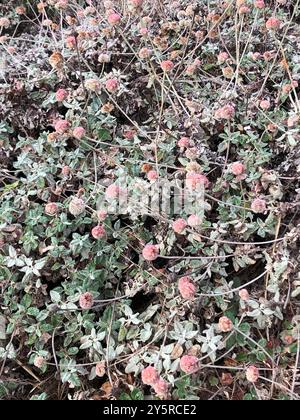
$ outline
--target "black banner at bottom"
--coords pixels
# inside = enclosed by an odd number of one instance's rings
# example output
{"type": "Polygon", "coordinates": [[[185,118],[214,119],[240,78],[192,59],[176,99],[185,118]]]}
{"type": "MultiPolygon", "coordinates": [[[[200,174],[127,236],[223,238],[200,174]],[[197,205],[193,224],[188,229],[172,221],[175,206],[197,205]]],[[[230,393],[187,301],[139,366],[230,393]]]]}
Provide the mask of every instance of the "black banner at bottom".
{"type": "Polygon", "coordinates": [[[199,401],[192,402],[188,401],[177,401],[173,402],[169,401],[130,401],[100,401],[100,412],[104,415],[116,416],[120,415],[132,418],[143,415],[148,416],[160,415],[164,416],[185,415],[196,415],[200,413],[200,406],[199,401]]]}

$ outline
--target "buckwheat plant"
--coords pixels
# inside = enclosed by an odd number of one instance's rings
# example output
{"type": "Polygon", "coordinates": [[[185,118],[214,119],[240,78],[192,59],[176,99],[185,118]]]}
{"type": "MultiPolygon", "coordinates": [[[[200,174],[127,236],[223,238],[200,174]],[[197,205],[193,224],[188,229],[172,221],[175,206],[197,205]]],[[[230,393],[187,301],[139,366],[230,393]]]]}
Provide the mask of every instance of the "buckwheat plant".
{"type": "Polygon", "coordinates": [[[300,112],[299,89],[300,52],[299,47],[299,0],[110,0],[62,0],[24,1],[8,0],[0,4],[0,399],[57,399],[168,399],[299,400],[300,341],[298,307],[299,292],[300,112]]]}

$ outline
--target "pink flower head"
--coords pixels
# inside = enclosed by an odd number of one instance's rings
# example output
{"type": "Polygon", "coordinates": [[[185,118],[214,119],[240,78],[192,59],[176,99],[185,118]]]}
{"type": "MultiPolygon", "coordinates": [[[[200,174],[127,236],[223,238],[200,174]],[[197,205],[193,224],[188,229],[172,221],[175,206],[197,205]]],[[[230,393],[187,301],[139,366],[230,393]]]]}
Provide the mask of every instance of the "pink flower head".
{"type": "Polygon", "coordinates": [[[67,120],[61,119],[56,122],[54,127],[56,132],[60,134],[62,134],[66,132],[69,128],[70,127],[70,123],[67,120]]]}
{"type": "Polygon", "coordinates": [[[123,133],[125,138],[129,140],[132,140],[136,134],[136,130],[132,129],[128,129],[123,132],[125,133],[123,133]]]}
{"type": "Polygon", "coordinates": [[[75,36],[68,36],[66,39],[66,46],[70,49],[75,49],[76,45],[76,40],[75,36]]]}
{"type": "Polygon", "coordinates": [[[170,60],[166,60],[161,62],[161,67],[164,72],[170,72],[174,67],[174,63],[170,60]]]}
{"type": "Polygon", "coordinates": [[[36,356],[34,359],[34,363],[33,361],[34,366],[40,369],[44,366],[46,361],[43,357],[39,356],[36,356]]]}
{"type": "Polygon", "coordinates": [[[239,9],[239,13],[242,14],[247,14],[251,11],[250,7],[246,6],[247,5],[242,5],[239,9]]]}
{"type": "Polygon", "coordinates": [[[98,225],[92,229],[91,233],[94,239],[100,239],[106,236],[106,231],[103,225],[98,225]]]}
{"type": "Polygon", "coordinates": [[[205,188],[209,186],[209,182],[208,178],[204,175],[196,172],[188,172],[186,176],[186,183],[187,187],[191,190],[195,190],[199,188],[203,187],[205,188]]]}
{"type": "Polygon", "coordinates": [[[153,388],[155,392],[159,397],[163,398],[167,396],[168,390],[169,385],[168,382],[167,382],[161,378],[159,378],[158,381],[153,384],[153,388]]]}
{"type": "Polygon", "coordinates": [[[107,20],[109,24],[114,26],[115,25],[119,24],[121,19],[121,17],[118,13],[112,12],[114,13],[109,14],[107,18],[107,20]]]}
{"type": "Polygon", "coordinates": [[[113,200],[117,198],[120,194],[121,191],[119,186],[115,184],[111,184],[111,185],[107,187],[105,194],[107,200],[113,200]]]}
{"type": "Polygon", "coordinates": [[[266,24],[266,28],[269,30],[276,30],[280,28],[281,24],[281,20],[275,17],[271,17],[271,18],[267,20],[266,24]]]}
{"type": "Polygon", "coordinates": [[[81,308],[86,310],[91,308],[93,306],[94,300],[93,295],[89,292],[87,292],[81,295],[79,300],[79,304],[81,308]]]}
{"type": "Polygon", "coordinates": [[[58,89],[55,96],[56,96],[56,100],[59,102],[60,102],[64,101],[67,97],[68,96],[68,92],[64,89],[60,88],[62,89],[58,89]]]}
{"type": "Polygon", "coordinates": [[[159,176],[157,172],[155,170],[151,170],[147,173],[147,177],[149,181],[153,181],[157,180],[159,176]]]}
{"type": "Polygon", "coordinates": [[[180,279],[178,283],[178,288],[181,295],[183,299],[193,299],[196,293],[196,287],[189,276],[186,276],[181,278],[180,279]]]}
{"type": "Polygon", "coordinates": [[[221,119],[230,120],[234,117],[235,113],[235,109],[233,105],[228,104],[220,108],[215,111],[215,116],[217,119],[221,119]]]}
{"type": "Polygon", "coordinates": [[[8,28],[10,24],[10,20],[9,19],[5,17],[1,17],[0,20],[0,28],[5,27],[3,28],[8,28]]]}
{"type": "Polygon", "coordinates": [[[193,228],[200,226],[202,223],[202,219],[197,215],[190,215],[187,221],[187,222],[190,227],[195,227],[193,228]]]}
{"type": "Polygon", "coordinates": [[[260,105],[261,109],[266,110],[270,109],[271,105],[270,101],[268,100],[262,100],[260,103],[260,105]]]}
{"type": "Polygon", "coordinates": [[[229,56],[227,52],[221,52],[220,54],[219,52],[218,58],[218,62],[221,64],[225,63],[228,60],[229,56]]]}
{"type": "Polygon", "coordinates": [[[252,209],[254,213],[264,213],[267,209],[266,201],[262,199],[257,198],[252,202],[251,206],[251,210],[252,209]]]}
{"type": "Polygon", "coordinates": [[[242,301],[248,301],[249,299],[249,292],[245,289],[243,289],[239,291],[239,296],[242,301]]]}
{"type": "Polygon", "coordinates": [[[197,67],[193,64],[187,66],[185,72],[186,70],[186,74],[190,76],[194,75],[194,74],[197,69],[197,67]]]}
{"type": "Polygon", "coordinates": [[[259,377],[259,371],[257,367],[255,366],[251,366],[247,368],[246,373],[246,377],[248,381],[252,383],[256,383],[258,381],[259,377]]]}
{"type": "Polygon", "coordinates": [[[80,140],[85,134],[85,129],[82,127],[76,127],[73,131],[73,135],[76,139],[80,140]]]}
{"type": "Polygon", "coordinates": [[[264,0],[255,0],[254,2],[254,6],[259,9],[261,9],[265,8],[265,4],[264,0]]]}
{"type": "Polygon", "coordinates": [[[146,59],[150,57],[151,53],[151,50],[149,48],[143,47],[145,48],[140,49],[139,53],[139,57],[142,59],[146,59]]]}
{"type": "Polygon", "coordinates": [[[65,165],[62,169],[61,173],[62,173],[63,176],[68,176],[70,174],[71,170],[71,168],[69,166],[65,165]]]}
{"type": "Polygon", "coordinates": [[[106,210],[102,209],[97,212],[97,216],[99,221],[103,221],[107,218],[107,214],[108,215],[106,210]]]}
{"type": "Polygon", "coordinates": [[[10,54],[14,54],[16,52],[16,48],[12,46],[8,46],[7,49],[7,50],[10,54]]]}
{"type": "Polygon", "coordinates": [[[190,374],[197,372],[199,369],[199,361],[197,357],[196,356],[184,355],[186,356],[182,356],[180,360],[180,366],[181,370],[185,373],[190,374]]]}
{"type": "Polygon", "coordinates": [[[143,28],[140,29],[140,33],[142,36],[146,36],[148,33],[148,29],[143,27],[143,28]]]}
{"type": "Polygon", "coordinates": [[[158,245],[155,245],[149,244],[144,247],[142,254],[145,260],[149,261],[153,261],[157,259],[159,255],[159,249],[158,245]]]}
{"type": "Polygon", "coordinates": [[[119,88],[119,82],[116,78],[112,78],[107,80],[105,86],[108,91],[112,93],[117,91],[119,88]]]}
{"type": "Polygon", "coordinates": [[[228,332],[232,331],[233,327],[233,323],[232,322],[229,318],[225,316],[220,318],[218,326],[219,326],[220,331],[225,333],[228,332]]]}
{"type": "Polygon", "coordinates": [[[231,168],[231,173],[236,176],[242,175],[245,171],[245,166],[240,162],[236,162],[232,164],[230,170],[231,168]]]}
{"type": "Polygon", "coordinates": [[[183,137],[179,139],[178,144],[177,142],[178,147],[187,148],[189,147],[190,143],[190,139],[187,137],[183,137]]]}
{"type": "Polygon", "coordinates": [[[148,368],[143,369],[143,370],[141,373],[141,377],[142,381],[145,385],[149,385],[153,386],[159,379],[159,374],[157,370],[153,367],[151,366],[146,367],[148,368]]]}
{"type": "Polygon", "coordinates": [[[49,202],[51,203],[47,203],[45,207],[45,213],[50,216],[53,216],[57,214],[58,208],[57,204],[53,202],[49,202]]]}
{"type": "Polygon", "coordinates": [[[175,233],[180,234],[182,234],[186,228],[187,226],[187,222],[183,219],[181,218],[174,221],[172,226],[175,233]]]}

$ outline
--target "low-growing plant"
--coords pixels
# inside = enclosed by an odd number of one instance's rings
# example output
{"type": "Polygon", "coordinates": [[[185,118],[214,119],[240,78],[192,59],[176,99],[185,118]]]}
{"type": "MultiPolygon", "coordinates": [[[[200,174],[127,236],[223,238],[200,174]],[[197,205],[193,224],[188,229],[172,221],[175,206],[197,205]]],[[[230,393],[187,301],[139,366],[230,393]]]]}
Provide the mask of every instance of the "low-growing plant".
{"type": "Polygon", "coordinates": [[[127,400],[160,399],[186,400],[193,399],[299,399],[299,356],[300,346],[298,302],[300,288],[299,269],[299,112],[299,0],[167,1],[131,0],[119,1],[76,0],[12,1],[0,4],[0,301],[0,399],[116,399],[127,400]]]}

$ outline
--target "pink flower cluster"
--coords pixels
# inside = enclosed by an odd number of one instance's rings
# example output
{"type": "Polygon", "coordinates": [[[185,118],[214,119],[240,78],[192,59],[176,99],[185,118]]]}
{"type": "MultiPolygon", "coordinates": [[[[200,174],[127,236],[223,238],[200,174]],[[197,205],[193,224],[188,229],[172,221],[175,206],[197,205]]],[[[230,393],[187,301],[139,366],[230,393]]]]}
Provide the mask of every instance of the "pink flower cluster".
{"type": "Polygon", "coordinates": [[[187,355],[185,355],[181,357],[180,362],[180,367],[183,372],[187,374],[189,374],[196,373],[199,369],[199,361],[197,357],[195,356],[187,355]]]}
{"type": "Polygon", "coordinates": [[[79,141],[83,136],[84,138],[85,133],[85,129],[82,127],[77,127],[73,130],[73,134],[74,138],[78,139],[79,141]]]}
{"type": "Polygon", "coordinates": [[[66,39],[66,44],[67,48],[71,49],[75,49],[76,47],[76,40],[75,36],[68,36],[66,39]]]}
{"type": "Polygon", "coordinates": [[[119,24],[121,19],[121,16],[117,13],[113,12],[109,14],[107,18],[108,23],[113,26],[119,24]]]}
{"type": "Polygon", "coordinates": [[[159,249],[158,245],[155,245],[149,244],[145,246],[142,253],[143,257],[146,261],[154,261],[158,258],[159,254],[159,249]]]}
{"type": "Polygon", "coordinates": [[[282,22],[281,21],[281,20],[275,17],[272,17],[268,19],[266,23],[266,28],[269,30],[276,30],[280,28],[282,22]]]}
{"type": "Polygon", "coordinates": [[[178,288],[180,293],[183,298],[183,299],[187,299],[189,300],[194,298],[196,293],[196,287],[189,276],[186,276],[179,279],[178,288]]]}
{"type": "Polygon", "coordinates": [[[187,226],[187,222],[183,219],[181,218],[174,221],[172,226],[175,233],[180,234],[182,234],[186,228],[187,226]]]}
{"type": "Polygon", "coordinates": [[[104,221],[107,217],[108,214],[106,210],[102,209],[97,212],[97,216],[99,221],[104,221]]]}
{"type": "Polygon", "coordinates": [[[170,72],[174,67],[174,63],[170,60],[166,60],[161,62],[161,67],[164,72],[170,72]]]}
{"type": "Polygon", "coordinates": [[[257,367],[255,366],[250,366],[246,371],[246,377],[248,381],[252,383],[256,383],[258,381],[259,377],[259,371],[257,367]]]}
{"type": "Polygon", "coordinates": [[[233,118],[235,114],[235,107],[229,104],[226,105],[220,108],[215,111],[215,117],[218,119],[222,119],[229,120],[233,119],[233,118]]]}
{"type": "Polygon", "coordinates": [[[150,366],[149,366],[143,370],[141,374],[142,382],[146,385],[152,386],[154,390],[157,395],[162,398],[165,398],[167,395],[169,385],[164,379],[160,377],[158,371],[154,367],[150,366]]]}
{"type": "Polygon", "coordinates": [[[220,318],[218,326],[220,331],[226,333],[232,331],[233,327],[233,323],[232,322],[228,317],[225,316],[220,318]]]}
{"type": "Polygon", "coordinates": [[[107,80],[105,86],[107,90],[111,93],[112,93],[116,92],[119,88],[119,82],[116,78],[112,78],[107,80]]]}
{"type": "Polygon", "coordinates": [[[80,296],[79,303],[80,307],[85,310],[92,308],[94,301],[93,295],[89,292],[86,292],[80,296]]]}
{"type": "Polygon", "coordinates": [[[99,239],[103,239],[101,238],[105,237],[106,233],[105,227],[103,225],[99,225],[97,226],[96,226],[92,229],[91,234],[93,238],[98,240],[99,239]]]}
{"type": "Polygon", "coordinates": [[[260,105],[261,109],[266,110],[270,109],[271,105],[270,101],[266,99],[265,99],[261,101],[260,100],[260,105]]]}
{"type": "Polygon", "coordinates": [[[209,182],[208,178],[204,175],[196,172],[188,172],[186,176],[186,183],[187,187],[191,190],[194,190],[200,187],[200,186],[204,186],[205,188],[209,186],[209,182]]]}
{"type": "Polygon", "coordinates": [[[57,204],[54,202],[50,202],[46,204],[45,209],[45,213],[50,216],[53,216],[57,214],[58,208],[57,204]]]}
{"type": "Polygon", "coordinates": [[[119,186],[115,184],[111,184],[111,185],[107,187],[105,194],[107,200],[113,200],[117,198],[120,194],[121,190],[119,186]]]}
{"type": "Polygon", "coordinates": [[[264,0],[255,0],[254,2],[254,6],[259,9],[263,9],[265,8],[265,4],[264,0]]]}
{"type": "Polygon", "coordinates": [[[239,296],[241,300],[246,302],[247,301],[249,300],[249,292],[245,289],[243,289],[239,291],[239,296]]]}
{"type": "Polygon", "coordinates": [[[245,171],[245,166],[240,162],[236,162],[231,165],[231,173],[236,176],[242,175],[245,171]]]}
{"type": "Polygon", "coordinates": [[[43,368],[46,362],[45,358],[44,358],[41,356],[36,356],[34,359],[34,363],[33,361],[34,366],[40,369],[43,368]]]}
{"type": "Polygon", "coordinates": [[[58,119],[60,120],[56,121],[55,126],[54,125],[55,131],[59,134],[63,134],[69,129],[70,125],[69,121],[62,119],[58,119]]]}
{"type": "Polygon", "coordinates": [[[199,227],[202,223],[202,219],[197,215],[193,214],[189,216],[188,221],[187,221],[189,226],[194,228],[199,227]]]}
{"type": "Polygon", "coordinates": [[[227,52],[220,52],[218,56],[218,63],[221,64],[225,63],[228,60],[229,56],[227,52]]]}
{"type": "Polygon", "coordinates": [[[178,147],[184,148],[188,148],[190,145],[190,139],[187,137],[183,137],[179,139],[178,144],[177,142],[178,147]]]}
{"type": "Polygon", "coordinates": [[[254,213],[265,213],[267,209],[267,205],[265,200],[263,199],[258,198],[254,199],[251,205],[251,208],[254,213]]]}
{"type": "Polygon", "coordinates": [[[55,95],[56,96],[56,100],[59,102],[61,102],[65,100],[68,96],[68,94],[67,90],[61,88],[59,89],[58,89],[55,95]]]}
{"type": "Polygon", "coordinates": [[[149,181],[153,181],[157,180],[159,176],[157,172],[155,170],[151,170],[147,173],[147,177],[149,181]]]}

